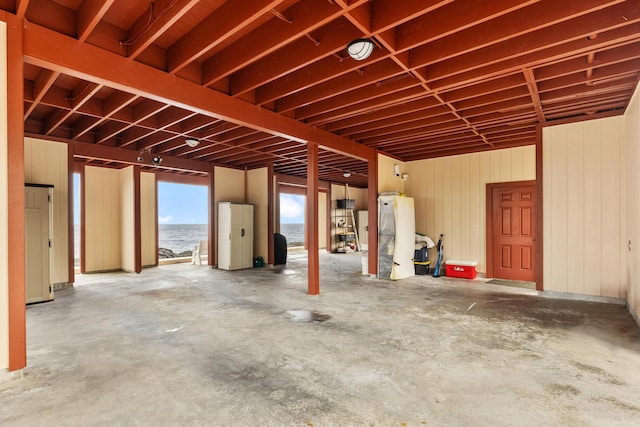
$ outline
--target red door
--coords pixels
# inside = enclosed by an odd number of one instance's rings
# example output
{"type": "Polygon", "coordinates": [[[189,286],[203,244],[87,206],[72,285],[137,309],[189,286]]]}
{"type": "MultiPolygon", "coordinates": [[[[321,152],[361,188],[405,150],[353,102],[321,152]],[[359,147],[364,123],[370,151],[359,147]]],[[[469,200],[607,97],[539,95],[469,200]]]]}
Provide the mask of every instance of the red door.
{"type": "Polygon", "coordinates": [[[535,224],[536,218],[535,185],[518,185],[511,187],[497,187],[492,189],[492,241],[493,277],[505,279],[529,281],[535,281],[535,239],[536,235],[535,224]]]}

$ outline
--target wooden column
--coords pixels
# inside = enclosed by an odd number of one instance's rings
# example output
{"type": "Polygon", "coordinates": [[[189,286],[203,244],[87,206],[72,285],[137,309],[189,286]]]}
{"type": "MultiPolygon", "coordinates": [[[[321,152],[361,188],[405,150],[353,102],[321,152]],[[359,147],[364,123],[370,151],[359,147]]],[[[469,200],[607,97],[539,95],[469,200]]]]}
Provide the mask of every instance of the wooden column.
{"type": "Polygon", "coordinates": [[[377,154],[375,154],[372,159],[368,159],[368,271],[370,275],[377,275],[378,271],[378,206],[377,202],[378,186],[378,169],[377,154]]]}
{"type": "Polygon", "coordinates": [[[215,232],[216,228],[215,217],[216,219],[215,210],[215,167],[212,162],[208,174],[208,260],[207,262],[209,267],[213,268],[216,257],[216,249],[215,232]]]}
{"type": "Polygon", "coordinates": [[[543,239],[544,235],[543,230],[543,219],[544,215],[543,208],[543,141],[542,132],[543,126],[539,123],[536,127],[536,154],[535,152],[536,162],[536,240],[535,244],[536,268],[535,274],[536,286],[536,290],[540,291],[544,291],[544,264],[543,239]]]}
{"type": "Polygon", "coordinates": [[[141,209],[141,167],[138,165],[134,165],[133,170],[133,183],[134,187],[133,191],[134,199],[134,271],[139,274],[142,270],[142,232],[141,209]]]}
{"type": "Polygon", "coordinates": [[[14,371],[26,367],[26,310],[25,249],[24,181],[25,177],[24,164],[23,89],[22,36],[22,20],[3,13],[0,17],[7,25],[7,126],[8,224],[8,286],[9,370],[14,371]]]}
{"type": "Polygon", "coordinates": [[[319,295],[319,253],[318,230],[318,208],[319,176],[318,165],[319,157],[317,144],[311,142],[307,144],[307,181],[306,198],[307,202],[306,219],[305,224],[306,224],[308,243],[308,295],[319,295]]]}

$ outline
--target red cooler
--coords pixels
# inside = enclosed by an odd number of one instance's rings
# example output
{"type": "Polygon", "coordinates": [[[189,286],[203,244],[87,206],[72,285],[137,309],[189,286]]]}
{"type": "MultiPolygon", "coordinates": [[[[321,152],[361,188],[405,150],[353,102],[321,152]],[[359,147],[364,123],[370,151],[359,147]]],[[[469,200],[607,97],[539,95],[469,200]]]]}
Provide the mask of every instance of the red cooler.
{"type": "Polygon", "coordinates": [[[450,260],[446,260],[446,276],[451,277],[471,279],[475,279],[477,273],[476,269],[477,263],[476,261],[450,260]]]}

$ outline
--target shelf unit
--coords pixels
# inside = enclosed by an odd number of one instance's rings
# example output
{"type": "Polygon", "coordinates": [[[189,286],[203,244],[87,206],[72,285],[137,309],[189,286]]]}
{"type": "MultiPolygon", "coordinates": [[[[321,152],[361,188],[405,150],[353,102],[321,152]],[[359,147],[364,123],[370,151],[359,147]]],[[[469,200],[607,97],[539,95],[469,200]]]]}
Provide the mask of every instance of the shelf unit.
{"type": "Polygon", "coordinates": [[[357,230],[355,229],[354,218],[354,214],[355,200],[351,199],[337,199],[334,211],[334,229],[335,251],[337,253],[345,253],[352,252],[358,249],[357,230]]]}

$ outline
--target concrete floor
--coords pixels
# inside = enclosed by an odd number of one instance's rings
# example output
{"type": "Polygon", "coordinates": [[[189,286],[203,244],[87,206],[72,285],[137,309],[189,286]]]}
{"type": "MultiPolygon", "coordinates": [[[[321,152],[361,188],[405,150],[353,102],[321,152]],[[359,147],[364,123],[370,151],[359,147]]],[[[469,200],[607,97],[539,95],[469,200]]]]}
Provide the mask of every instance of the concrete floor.
{"type": "Polygon", "coordinates": [[[360,274],[360,255],[321,255],[321,296],[307,296],[305,260],[301,254],[290,256],[286,268],[267,268],[230,272],[183,264],[147,269],[140,275],[121,273],[79,276],[76,288],[58,292],[54,302],[28,307],[28,365],[22,378],[0,383],[0,426],[173,426],[177,425],[232,426],[638,426],[640,418],[640,330],[624,306],[538,297],[534,291],[486,284],[482,282],[420,276],[396,282],[371,279],[360,274]],[[287,310],[313,310],[321,321],[295,322],[286,314],[287,310]]]}

